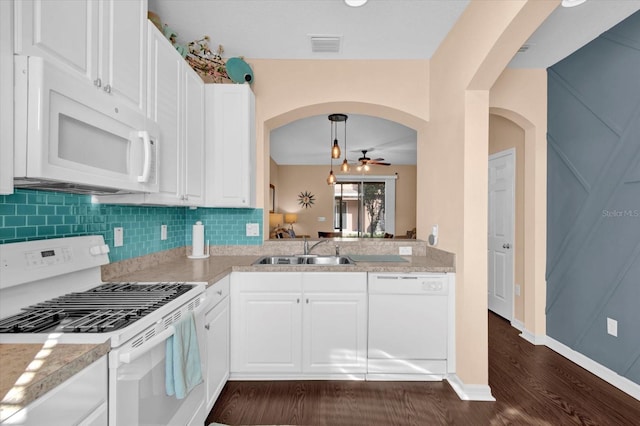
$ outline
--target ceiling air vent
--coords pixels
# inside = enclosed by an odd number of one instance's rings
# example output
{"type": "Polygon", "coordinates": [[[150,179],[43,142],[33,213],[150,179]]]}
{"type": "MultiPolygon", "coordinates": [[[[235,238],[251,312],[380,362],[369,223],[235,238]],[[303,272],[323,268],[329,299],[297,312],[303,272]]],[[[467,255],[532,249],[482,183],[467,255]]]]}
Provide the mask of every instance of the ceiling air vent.
{"type": "Polygon", "coordinates": [[[524,44],[518,49],[518,53],[523,53],[528,51],[532,46],[532,44],[524,44]]]}
{"type": "Polygon", "coordinates": [[[340,53],[340,48],[342,36],[324,35],[310,35],[311,49],[313,53],[340,53]]]}

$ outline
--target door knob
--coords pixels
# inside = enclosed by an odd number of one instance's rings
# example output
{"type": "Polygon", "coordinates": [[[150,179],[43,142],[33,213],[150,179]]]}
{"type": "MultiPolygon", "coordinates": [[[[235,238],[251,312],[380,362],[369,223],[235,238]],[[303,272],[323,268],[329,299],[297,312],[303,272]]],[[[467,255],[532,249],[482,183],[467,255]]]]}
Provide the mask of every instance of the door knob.
{"type": "Polygon", "coordinates": [[[504,243],[502,247],[505,249],[510,249],[510,244],[508,243],[504,243]]]}

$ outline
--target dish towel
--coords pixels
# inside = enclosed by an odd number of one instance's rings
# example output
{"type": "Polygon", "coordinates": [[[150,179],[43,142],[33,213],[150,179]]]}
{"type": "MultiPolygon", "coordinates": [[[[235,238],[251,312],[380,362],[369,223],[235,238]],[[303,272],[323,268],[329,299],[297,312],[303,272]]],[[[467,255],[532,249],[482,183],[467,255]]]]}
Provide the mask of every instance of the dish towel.
{"type": "Polygon", "coordinates": [[[192,312],[188,312],[188,314],[181,320],[173,325],[175,329],[175,334],[167,339],[166,346],[166,369],[165,378],[167,395],[175,395],[177,399],[182,399],[186,397],[193,388],[203,380],[202,376],[200,355],[194,316],[192,312]]]}

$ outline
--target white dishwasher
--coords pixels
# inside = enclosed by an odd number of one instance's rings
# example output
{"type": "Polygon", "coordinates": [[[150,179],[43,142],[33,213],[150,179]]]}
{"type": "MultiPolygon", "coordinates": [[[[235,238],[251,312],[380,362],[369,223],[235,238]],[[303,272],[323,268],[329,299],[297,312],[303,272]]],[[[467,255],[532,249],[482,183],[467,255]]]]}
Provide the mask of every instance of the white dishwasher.
{"type": "Polygon", "coordinates": [[[368,367],[367,380],[443,380],[447,373],[454,370],[453,299],[454,283],[453,274],[403,274],[378,273],[369,275],[368,367]]]}

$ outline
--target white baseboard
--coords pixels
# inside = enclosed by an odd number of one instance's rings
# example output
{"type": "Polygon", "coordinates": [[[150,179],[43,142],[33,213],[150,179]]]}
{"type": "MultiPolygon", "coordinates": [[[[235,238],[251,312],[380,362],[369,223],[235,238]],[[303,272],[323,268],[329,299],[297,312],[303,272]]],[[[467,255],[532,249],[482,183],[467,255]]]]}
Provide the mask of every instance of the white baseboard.
{"type": "Polygon", "coordinates": [[[495,401],[495,398],[492,396],[490,387],[487,385],[482,385],[464,384],[456,374],[448,374],[447,380],[461,400],[482,401],[495,401]]]}
{"type": "Polygon", "coordinates": [[[511,321],[511,326],[515,328],[521,332],[524,332],[525,328],[524,323],[519,320],[515,319],[511,321]]]}
{"type": "Polygon", "coordinates": [[[534,345],[546,345],[547,343],[547,336],[545,335],[538,335],[531,333],[528,329],[527,331],[524,327],[521,331],[520,337],[521,337],[534,345]]]}
{"type": "Polygon", "coordinates": [[[640,385],[620,375],[608,368],[552,338],[547,336],[546,339],[546,346],[585,369],[636,399],[640,401],[640,385]]]}

